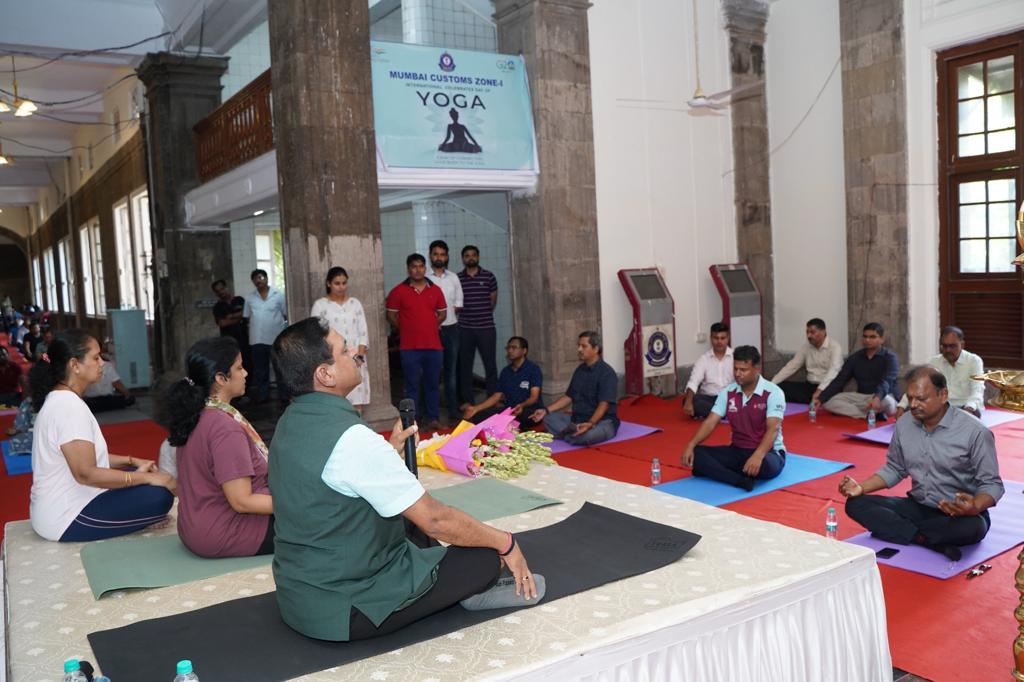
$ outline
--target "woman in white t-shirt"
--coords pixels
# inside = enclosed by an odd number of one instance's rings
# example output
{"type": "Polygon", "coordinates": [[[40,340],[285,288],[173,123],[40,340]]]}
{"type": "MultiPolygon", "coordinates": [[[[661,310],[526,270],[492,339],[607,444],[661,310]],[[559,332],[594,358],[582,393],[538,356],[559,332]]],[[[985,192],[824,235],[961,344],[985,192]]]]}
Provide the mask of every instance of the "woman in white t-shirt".
{"type": "Polygon", "coordinates": [[[355,360],[363,380],[346,397],[361,415],[364,406],[370,402],[370,388],[368,370],[365,363],[365,356],[368,344],[368,333],[366,320],[363,308],[359,300],[347,295],[348,275],[344,268],[336,266],[329,269],[326,278],[326,296],[319,299],[312,305],[311,316],[320,318],[326,321],[328,325],[347,340],[350,346],[357,348],[355,360]]]}
{"type": "Polygon", "coordinates": [[[104,364],[97,341],[83,330],[68,330],[57,335],[47,350],[47,355],[32,368],[30,375],[33,405],[41,405],[36,418],[32,450],[33,479],[30,503],[30,519],[34,530],[45,539],[66,542],[96,540],[127,534],[164,520],[173,503],[175,479],[158,469],[154,461],[110,453],[98,423],[81,397],[87,387],[101,379],[104,364]]]}

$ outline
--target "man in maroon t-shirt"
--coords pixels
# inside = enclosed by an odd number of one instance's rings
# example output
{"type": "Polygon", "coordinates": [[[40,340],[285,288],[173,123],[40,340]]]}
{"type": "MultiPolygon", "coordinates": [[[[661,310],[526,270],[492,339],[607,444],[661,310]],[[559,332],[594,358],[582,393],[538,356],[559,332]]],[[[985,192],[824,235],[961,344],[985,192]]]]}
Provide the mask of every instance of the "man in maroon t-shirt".
{"type": "Polygon", "coordinates": [[[692,467],[694,476],[705,476],[750,491],[756,480],[772,479],[780,474],[785,464],[786,453],[782,435],[782,422],[786,406],[784,394],[780,388],[762,377],[760,352],[752,346],[741,346],[733,350],[734,382],[720,392],[711,412],[688,444],[681,458],[683,467],[692,467]],[[732,432],[731,445],[715,446],[701,446],[723,418],[728,418],[732,432]]]}
{"type": "Polygon", "coordinates": [[[393,288],[386,299],[387,319],[399,331],[401,364],[405,381],[405,396],[417,402],[417,417],[422,422],[427,421],[427,431],[441,428],[439,417],[440,374],[443,362],[443,347],[440,340],[439,327],[447,315],[447,303],[441,289],[426,278],[426,260],[422,254],[414,253],[407,257],[408,278],[393,288]],[[419,398],[421,382],[423,399],[419,398]]]}
{"type": "Polygon", "coordinates": [[[6,347],[0,347],[0,404],[15,406],[19,405],[22,399],[22,395],[27,387],[26,379],[19,365],[10,360],[6,347]]]}

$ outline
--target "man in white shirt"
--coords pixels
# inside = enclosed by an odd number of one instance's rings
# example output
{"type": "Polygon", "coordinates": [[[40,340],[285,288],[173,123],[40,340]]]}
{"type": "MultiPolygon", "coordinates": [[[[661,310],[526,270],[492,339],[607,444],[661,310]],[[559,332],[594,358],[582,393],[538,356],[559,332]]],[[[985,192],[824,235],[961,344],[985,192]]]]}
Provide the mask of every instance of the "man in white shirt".
{"type": "Polygon", "coordinates": [[[710,332],[711,349],[698,358],[690,374],[683,400],[684,415],[694,419],[703,419],[707,417],[715,403],[718,395],[724,388],[733,382],[733,352],[730,346],[730,331],[727,323],[717,322],[711,325],[710,332]]]}
{"type": "MultiPolygon", "coordinates": [[[[984,381],[975,381],[970,377],[982,374],[984,370],[982,358],[964,349],[964,332],[957,326],[945,326],[940,333],[940,353],[929,360],[928,364],[936,369],[946,378],[948,390],[948,401],[951,406],[959,408],[979,418],[984,407],[984,381]]],[[[896,417],[897,419],[908,409],[908,399],[905,394],[897,405],[896,417]]]]}
{"type": "Polygon", "coordinates": [[[426,275],[429,280],[440,287],[447,303],[447,314],[439,329],[443,352],[443,364],[442,375],[445,391],[445,400],[449,420],[456,424],[460,418],[457,384],[458,364],[458,346],[459,332],[457,323],[463,304],[463,291],[458,275],[448,270],[449,250],[447,243],[442,240],[435,240],[430,244],[429,253],[431,268],[426,275]]]}
{"type": "Polygon", "coordinates": [[[99,381],[88,386],[83,393],[83,399],[93,413],[125,408],[135,404],[135,398],[129,390],[123,383],[113,360],[104,357],[105,361],[102,370],[102,375],[99,381]]]}
{"type": "Polygon", "coordinates": [[[256,402],[265,402],[269,399],[271,347],[276,337],[287,326],[287,314],[286,301],[282,292],[269,286],[267,272],[262,269],[255,269],[251,274],[251,280],[257,289],[246,297],[242,316],[249,321],[249,336],[252,356],[253,372],[253,389],[256,402]]]}
{"type": "Polygon", "coordinates": [[[786,403],[796,403],[809,404],[820,392],[820,388],[827,387],[841,369],[843,361],[842,349],[839,343],[828,337],[825,322],[819,318],[813,318],[806,323],[806,336],[808,343],[800,348],[792,359],[778,371],[770,381],[784,390],[786,403]],[[787,379],[802,368],[806,370],[806,379],[802,381],[787,381],[787,379]]]}

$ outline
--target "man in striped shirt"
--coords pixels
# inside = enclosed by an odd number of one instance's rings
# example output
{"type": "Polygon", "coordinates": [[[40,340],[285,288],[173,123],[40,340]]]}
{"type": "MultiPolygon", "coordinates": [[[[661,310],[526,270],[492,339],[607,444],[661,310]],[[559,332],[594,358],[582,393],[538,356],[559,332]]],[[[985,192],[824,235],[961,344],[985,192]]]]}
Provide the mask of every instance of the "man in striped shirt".
{"type": "Polygon", "coordinates": [[[493,273],[479,266],[479,249],[473,245],[466,245],[462,250],[463,269],[458,276],[463,290],[463,307],[458,316],[459,336],[459,386],[461,403],[474,404],[473,377],[473,365],[478,349],[484,366],[486,382],[486,395],[492,395],[497,390],[496,329],[493,313],[497,300],[497,282],[493,273]]]}

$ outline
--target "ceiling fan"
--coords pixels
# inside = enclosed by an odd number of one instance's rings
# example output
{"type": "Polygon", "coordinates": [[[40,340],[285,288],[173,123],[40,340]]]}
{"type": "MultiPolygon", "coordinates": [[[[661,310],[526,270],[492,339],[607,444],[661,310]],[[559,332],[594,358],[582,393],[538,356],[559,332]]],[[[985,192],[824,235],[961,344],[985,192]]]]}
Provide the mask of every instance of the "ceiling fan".
{"type": "Polygon", "coordinates": [[[753,89],[763,84],[763,80],[759,80],[715,93],[707,96],[702,89],[700,78],[699,43],[699,32],[697,0],[693,0],[693,14],[696,87],[693,97],[687,101],[687,105],[694,110],[699,110],[703,109],[717,111],[725,109],[731,104],[731,98],[739,93],[753,89]]]}

